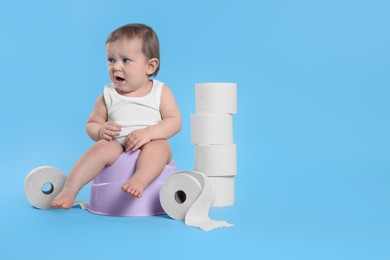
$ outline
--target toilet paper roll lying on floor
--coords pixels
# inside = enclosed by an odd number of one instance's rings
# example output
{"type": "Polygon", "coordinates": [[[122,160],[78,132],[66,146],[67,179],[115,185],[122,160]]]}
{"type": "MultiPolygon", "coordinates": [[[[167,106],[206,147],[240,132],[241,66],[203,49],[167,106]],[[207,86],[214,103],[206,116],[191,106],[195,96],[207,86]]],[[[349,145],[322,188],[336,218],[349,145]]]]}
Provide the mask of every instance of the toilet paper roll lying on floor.
{"type": "Polygon", "coordinates": [[[230,206],[234,205],[235,197],[235,177],[233,176],[226,176],[224,177],[208,177],[208,178],[214,185],[216,196],[213,206],[214,207],[219,207],[230,206]]]}
{"type": "Polygon", "coordinates": [[[215,198],[215,194],[212,182],[202,173],[194,171],[183,171],[172,174],[166,181],[160,192],[160,202],[165,212],[172,218],[179,220],[185,220],[185,224],[191,226],[200,228],[206,231],[221,227],[229,227],[233,225],[223,221],[218,221],[210,219],[208,215],[209,211],[213,204],[215,198]]]}
{"type": "Polygon", "coordinates": [[[191,140],[192,144],[233,144],[233,128],[232,115],[228,114],[191,114],[191,140]]]}
{"type": "MultiPolygon", "coordinates": [[[[24,186],[25,195],[30,203],[35,207],[41,209],[46,209],[51,208],[51,203],[53,200],[63,188],[64,184],[66,180],[66,176],[63,172],[56,168],[49,166],[42,166],[32,169],[28,174],[25,179],[24,186]]],[[[79,201],[75,201],[74,205],[80,205],[81,209],[85,209],[89,206],[85,202],[79,201]]]]}
{"type": "Polygon", "coordinates": [[[237,85],[234,83],[196,83],[195,86],[196,113],[212,113],[233,114],[237,113],[237,85]]]}
{"type": "Polygon", "coordinates": [[[199,171],[209,176],[232,176],[236,175],[237,171],[237,163],[236,148],[236,144],[227,144],[225,145],[195,145],[195,171],[199,171]]]}

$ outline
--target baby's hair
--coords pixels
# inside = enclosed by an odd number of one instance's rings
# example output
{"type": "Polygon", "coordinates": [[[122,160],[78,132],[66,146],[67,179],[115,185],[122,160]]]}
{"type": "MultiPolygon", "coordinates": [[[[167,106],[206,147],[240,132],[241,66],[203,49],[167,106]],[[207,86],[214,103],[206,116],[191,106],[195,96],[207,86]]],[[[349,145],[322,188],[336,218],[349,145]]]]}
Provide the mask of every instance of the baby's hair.
{"type": "MultiPolygon", "coordinates": [[[[157,58],[160,61],[159,40],[156,34],[152,28],[144,24],[128,24],[118,28],[112,32],[111,32],[106,41],[106,44],[112,42],[119,40],[127,39],[128,40],[132,40],[139,37],[142,41],[142,51],[148,60],[153,58],[157,58]]],[[[149,76],[153,77],[156,76],[160,68],[160,62],[154,73],[149,76]]]]}

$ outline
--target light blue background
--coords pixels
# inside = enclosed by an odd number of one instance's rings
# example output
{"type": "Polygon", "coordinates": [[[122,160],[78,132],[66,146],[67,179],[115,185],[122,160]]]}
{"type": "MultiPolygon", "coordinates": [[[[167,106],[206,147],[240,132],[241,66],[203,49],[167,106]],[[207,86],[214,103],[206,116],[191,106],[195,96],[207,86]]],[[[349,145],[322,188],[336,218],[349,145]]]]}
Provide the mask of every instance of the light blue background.
{"type": "MultiPolygon", "coordinates": [[[[15,1],[1,1],[0,8],[1,39],[0,43],[1,127],[1,175],[0,259],[59,259],[70,256],[76,259],[139,259],[237,259],[250,252],[255,259],[390,259],[390,178],[389,174],[390,138],[389,104],[390,90],[390,4],[386,0],[348,1],[331,0],[315,1],[154,1],[15,1]],[[238,83],[238,114],[234,116],[234,139],[238,146],[238,174],[236,180],[236,203],[233,207],[215,208],[209,214],[216,219],[224,219],[235,224],[234,228],[204,232],[165,217],[104,217],[74,208],[68,211],[35,209],[28,203],[23,191],[24,178],[31,169],[43,165],[51,165],[68,172],[79,157],[92,143],[85,134],[85,123],[97,96],[108,81],[104,41],[113,29],[130,22],[147,23],[155,29],[160,38],[162,55],[159,79],[167,83],[173,91],[183,115],[183,130],[171,140],[176,161],[181,169],[193,169],[193,146],[190,142],[190,114],[195,111],[194,83],[211,81],[234,82],[238,83]]],[[[89,189],[84,188],[78,198],[88,200],[89,189]]]]}

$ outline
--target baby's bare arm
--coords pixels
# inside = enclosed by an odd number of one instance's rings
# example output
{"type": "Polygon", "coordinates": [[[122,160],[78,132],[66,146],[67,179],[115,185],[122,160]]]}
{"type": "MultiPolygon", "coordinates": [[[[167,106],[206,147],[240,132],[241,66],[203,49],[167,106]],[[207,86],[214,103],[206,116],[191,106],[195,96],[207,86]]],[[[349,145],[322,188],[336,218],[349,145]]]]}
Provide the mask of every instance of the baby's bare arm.
{"type": "Polygon", "coordinates": [[[95,141],[97,141],[101,139],[99,135],[100,130],[102,126],[107,120],[107,111],[103,96],[103,94],[102,94],[100,95],[99,95],[95,103],[93,110],[90,115],[87,122],[86,127],[87,132],[91,139],[95,141]]]}
{"type": "Polygon", "coordinates": [[[162,118],[161,122],[155,125],[147,127],[151,137],[151,140],[162,139],[168,139],[177,133],[181,130],[182,118],[174,97],[170,89],[165,85],[163,87],[160,106],[160,110],[162,118]]]}
{"type": "Polygon", "coordinates": [[[113,136],[119,135],[121,128],[119,125],[113,122],[107,122],[107,110],[102,93],[97,99],[95,105],[91,114],[87,122],[86,128],[89,136],[95,141],[102,139],[111,140],[113,136]]]}

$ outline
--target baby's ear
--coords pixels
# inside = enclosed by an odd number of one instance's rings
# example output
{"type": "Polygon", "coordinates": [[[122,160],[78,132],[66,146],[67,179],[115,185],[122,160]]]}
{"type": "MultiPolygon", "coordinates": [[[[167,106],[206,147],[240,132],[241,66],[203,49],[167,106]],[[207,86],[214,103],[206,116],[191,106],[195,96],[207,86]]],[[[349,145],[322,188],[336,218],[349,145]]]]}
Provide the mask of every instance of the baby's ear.
{"type": "Polygon", "coordinates": [[[152,75],[157,69],[159,65],[159,60],[157,58],[153,58],[149,60],[147,66],[147,73],[148,75],[152,75]]]}

